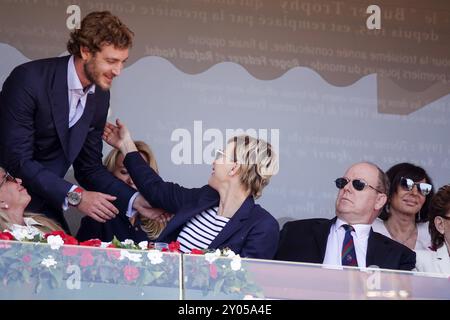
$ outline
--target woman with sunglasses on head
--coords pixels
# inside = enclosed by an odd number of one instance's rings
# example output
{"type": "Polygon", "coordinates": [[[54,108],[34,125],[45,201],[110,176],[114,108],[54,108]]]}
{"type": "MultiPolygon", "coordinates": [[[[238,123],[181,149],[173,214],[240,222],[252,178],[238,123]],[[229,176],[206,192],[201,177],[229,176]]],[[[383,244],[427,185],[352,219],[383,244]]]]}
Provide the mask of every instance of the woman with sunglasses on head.
{"type": "Polygon", "coordinates": [[[31,200],[31,198],[25,187],[22,186],[22,180],[15,178],[0,167],[0,232],[7,230],[18,240],[32,240],[34,236],[41,235],[57,230],[62,231],[62,229],[57,223],[43,215],[25,212],[25,209],[31,200]]]}
{"type": "Polygon", "coordinates": [[[218,151],[212,166],[212,172],[206,185],[200,188],[185,188],[173,183],[163,181],[159,175],[147,165],[139,155],[128,130],[118,119],[115,125],[108,123],[104,131],[104,140],[112,146],[117,148],[125,155],[124,164],[139,191],[150,204],[175,214],[156,241],[163,242],[180,241],[180,250],[184,253],[188,253],[195,249],[220,249],[229,248],[243,257],[267,259],[273,258],[277,249],[279,234],[279,225],[272,215],[253,201],[261,196],[263,188],[268,185],[270,179],[278,170],[277,158],[270,144],[262,140],[245,135],[233,138],[229,140],[224,151],[218,151]]]}
{"type": "Polygon", "coordinates": [[[424,169],[418,166],[408,163],[400,163],[393,166],[386,172],[389,178],[391,184],[388,196],[388,201],[381,213],[379,219],[375,220],[372,226],[375,232],[378,232],[408,247],[413,250],[429,250],[431,244],[431,240],[428,230],[428,217],[429,205],[434,193],[431,179],[424,169]]]}
{"type": "Polygon", "coordinates": [[[429,231],[431,236],[432,246],[432,251],[424,250],[418,250],[417,255],[416,270],[421,272],[436,273],[441,273],[446,277],[450,276],[450,183],[440,188],[432,199],[429,214],[429,231]]]}

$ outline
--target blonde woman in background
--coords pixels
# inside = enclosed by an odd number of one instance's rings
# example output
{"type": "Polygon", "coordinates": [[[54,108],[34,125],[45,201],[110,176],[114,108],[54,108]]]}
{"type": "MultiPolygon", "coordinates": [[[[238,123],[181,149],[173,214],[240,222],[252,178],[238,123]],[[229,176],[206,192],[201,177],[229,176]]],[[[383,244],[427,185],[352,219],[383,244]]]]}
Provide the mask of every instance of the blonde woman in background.
{"type": "Polygon", "coordinates": [[[269,259],[274,257],[278,244],[279,226],[274,216],[253,201],[261,196],[263,188],[268,185],[271,178],[278,170],[278,159],[270,144],[263,140],[244,135],[230,139],[227,143],[225,150],[217,150],[208,184],[200,188],[186,188],[174,183],[166,182],[146,164],[132,140],[129,131],[118,119],[115,125],[108,123],[105,128],[103,139],[110,145],[119,149],[125,155],[124,164],[139,191],[149,203],[175,214],[157,240],[163,242],[179,241],[181,252],[188,253],[195,249],[220,249],[229,248],[243,257],[269,259]]]}
{"type": "MultiPolygon", "coordinates": [[[[109,243],[115,235],[121,242],[128,238],[137,242],[156,239],[164,228],[172,215],[159,208],[153,208],[152,210],[160,214],[161,219],[156,220],[147,218],[137,213],[132,218],[127,218],[123,215],[119,215],[115,218],[102,224],[95,221],[87,217],[83,218],[77,237],[81,241],[96,238],[109,243]]],[[[106,157],[104,163],[105,167],[116,177],[135,189],[136,187],[123,163],[124,155],[117,149],[113,149],[106,157]]],[[[143,141],[134,141],[137,149],[144,160],[152,169],[158,172],[157,163],[153,152],[149,146],[143,141]]]]}
{"type": "Polygon", "coordinates": [[[22,180],[14,177],[0,167],[0,231],[8,231],[18,240],[31,240],[37,235],[42,235],[54,231],[62,231],[62,228],[54,221],[44,215],[26,212],[25,209],[31,200],[26,188],[22,184],[22,180]]]}

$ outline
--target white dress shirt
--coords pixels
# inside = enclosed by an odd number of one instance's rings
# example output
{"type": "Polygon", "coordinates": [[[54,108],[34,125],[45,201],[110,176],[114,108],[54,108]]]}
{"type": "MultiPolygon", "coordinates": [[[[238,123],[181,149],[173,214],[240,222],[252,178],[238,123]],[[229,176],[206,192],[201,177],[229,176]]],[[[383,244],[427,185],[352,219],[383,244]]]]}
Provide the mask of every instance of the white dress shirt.
{"type": "Polygon", "coordinates": [[[418,250],[416,253],[416,266],[415,270],[421,272],[431,273],[437,276],[441,276],[450,279],[450,260],[449,251],[445,242],[437,251],[425,250],[418,250]]]}
{"type": "MultiPolygon", "coordinates": [[[[422,223],[417,223],[417,227],[418,233],[414,251],[421,250],[430,250],[431,244],[431,237],[429,233],[428,226],[428,222],[420,222],[422,223]]],[[[376,218],[372,225],[373,230],[391,239],[392,237],[385,225],[383,220],[379,218],[376,218]]]]}
{"type": "Polygon", "coordinates": [[[96,88],[94,84],[90,85],[85,91],[82,85],[76,72],[74,61],[74,56],[72,55],[69,60],[68,65],[67,81],[68,85],[69,111],[69,123],[68,125],[70,129],[81,117],[84,111],[86,105],[86,101],[89,94],[94,94],[96,88]]]}
{"type": "Polygon", "coordinates": [[[8,230],[18,241],[31,240],[35,238],[35,236],[39,235],[43,236],[45,234],[39,230],[36,226],[42,225],[31,217],[24,217],[24,225],[13,224],[9,226],[9,230],[8,230]]]}
{"type": "MultiPolygon", "coordinates": [[[[349,224],[338,218],[336,221],[331,227],[328,237],[325,255],[323,263],[325,265],[331,265],[342,266],[342,262],[341,257],[342,247],[345,235],[345,230],[343,226],[345,224],[349,224]]],[[[366,257],[369,233],[370,235],[371,225],[363,224],[350,225],[355,229],[351,233],[353,240],[359,268],[366,268],[366,257]]]]}
{"type": "MultiPolygon", "coordinates": [[[[80,80],[76,72],[74,61],[74,57],[73,55],[69,58],[68,65],[67,80],[68,88],[69,110],[69,120],[68,127],[71,128],[82,117],[86,104],[87,98],[89,94],[94,94],[96,86],[93,84],[88,87],[87,90],[84,90],[80,80]]],[[[127,210],[126,215],[131,218],[137,212],[132,207],[133,202],[139,194],[137,191],[130,199],[127,210]]],[[[62,207],[65,212],[68,208],[68,201],[66,197],[62,207]]],[[[79,186],[73,185],[69,191],[70,193],[74,190],[79,186]]]]}

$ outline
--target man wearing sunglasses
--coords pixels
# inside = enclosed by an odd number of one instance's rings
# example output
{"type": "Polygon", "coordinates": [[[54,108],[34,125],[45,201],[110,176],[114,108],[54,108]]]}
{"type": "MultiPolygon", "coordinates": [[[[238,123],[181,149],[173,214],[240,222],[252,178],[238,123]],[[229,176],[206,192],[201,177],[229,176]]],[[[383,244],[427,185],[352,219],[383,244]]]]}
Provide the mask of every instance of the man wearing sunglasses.
{"type": "Polygon", "coordinates": [[[338,190],[335,206],[336,217],[330,220],[324,219],[313,219],[293,221],[285,224],[281,233],[280,243],[276,259],[283,260],[344,266],[365,267],[377,267],[387,269],[412,270],[415,265],[415,253],[406,247],[372,230],[371,225],[387,201],[386,193],[389,189],[388,179],[384,172],[375,165],[367,162],[363,162],[352,165],[342,177],[336,179],[335,183],[338,190]]]}

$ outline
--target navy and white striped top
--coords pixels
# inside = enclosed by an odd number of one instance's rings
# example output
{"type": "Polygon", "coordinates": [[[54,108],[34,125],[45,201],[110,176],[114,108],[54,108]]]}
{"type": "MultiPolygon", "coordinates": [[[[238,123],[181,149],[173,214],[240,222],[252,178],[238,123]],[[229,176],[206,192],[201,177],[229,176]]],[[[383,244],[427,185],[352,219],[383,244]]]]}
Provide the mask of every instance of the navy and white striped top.
{"type": "Polygon", "coordinates": [[[213,207],[202,212],[193,217],[187,222],[178,236],[177,240],[180,244],[180,251],[183,253],[190,253],[193,248],[200,249],[207,249],[211,243],[230,219],[217,214],[218,207],[213,207]]]}

